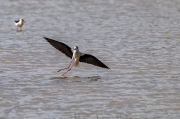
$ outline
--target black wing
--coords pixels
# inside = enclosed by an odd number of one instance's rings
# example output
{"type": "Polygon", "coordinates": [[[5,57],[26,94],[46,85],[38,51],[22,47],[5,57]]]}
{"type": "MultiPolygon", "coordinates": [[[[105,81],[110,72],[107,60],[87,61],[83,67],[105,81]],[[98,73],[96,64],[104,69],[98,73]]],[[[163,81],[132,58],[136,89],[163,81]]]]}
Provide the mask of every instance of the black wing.
{"type": "Polygon", "coordinates": [[[91,64],[97,66],[104,68],[111,69],[108,67],[95,57],[91,55],[87,54],[84,54],[84,55],[80,57],[79,61],[82,62],[91,64]]]}
{"type": "Polygon", "coordinates": [[[19,21],[20,20],[16,20],[15,23],[18,23],[19,21]]]}
{"type": "Polygon", "coordinates": [[[45,37],[43,38],[45,39],[55,48],[63,53],[70,58],[72,58],[73,53],[72,52],[71,48],[65,44],[61,42],[56,41],[45,37]]]}

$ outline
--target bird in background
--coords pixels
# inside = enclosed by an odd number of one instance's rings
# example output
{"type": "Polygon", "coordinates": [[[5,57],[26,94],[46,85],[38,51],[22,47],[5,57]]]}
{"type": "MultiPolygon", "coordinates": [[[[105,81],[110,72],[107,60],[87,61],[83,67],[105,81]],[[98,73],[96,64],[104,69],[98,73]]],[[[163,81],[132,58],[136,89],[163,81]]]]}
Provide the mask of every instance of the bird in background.
{"type": "Polygon", "coordinates": [[[68,70],[61,75],[64,76],[67,72],[71,70],[73,66],[77,66],[79,64],[79,60],[81,62],[87,63],[100,67],[108,69],[111,69],[107,66],[94,56],[89,54],[85,54],[80,52],[78,47],[76,45],[73,50],[73,52],[69,46],[61,42],[53,40],[49,38],[44,37],[45,40],[46,38],[47,42],[48,42],[55,48],[63,53],[68,57],[71,58],[71,61],[69,65],[67,66],[69,67],[63,68],[57,71],[59,72],[63,70],[68,70]]]}
{"type": "Polygon", "coordinates": [[[16,29],[17,33],[18,31],[22,31],[22,27],[24,23],[25,22],[23,18],[19,18],[21,19],[17,20],[14,22],[17,27],[16,29]],[[20,30],[18,30],[18,27],[20,27],[20,30]]]}

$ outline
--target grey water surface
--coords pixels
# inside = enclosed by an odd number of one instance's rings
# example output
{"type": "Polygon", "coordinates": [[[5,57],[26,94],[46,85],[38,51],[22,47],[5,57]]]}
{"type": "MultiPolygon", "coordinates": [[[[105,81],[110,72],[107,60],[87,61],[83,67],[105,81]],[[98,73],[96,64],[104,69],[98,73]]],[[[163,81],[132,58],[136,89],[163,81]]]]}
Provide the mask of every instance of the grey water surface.
{"type": "Polygon", "coordinates": [[[0,96],[0,118],[5,119],[73,119],[77,118],[82,119],[118,119],[180,119],[180,0],[28,0],[0,0],[0,96]],[[56,72],[61,68],[65,67],[69,64],[70,59],[47,43],[43,38],[43,36],[51,38],[65,43],[71,47],[78,46],[81,52],[91,54],[95,56],[112,69],[108,70],[91,65],[82,63],[78,67],[74,67],[65,77],[60,76],[65,72],[56,72]],[[26,22],[23,27],[21,32],[16,32],[16,27],[13,22],[23,17],[26,22]]]}

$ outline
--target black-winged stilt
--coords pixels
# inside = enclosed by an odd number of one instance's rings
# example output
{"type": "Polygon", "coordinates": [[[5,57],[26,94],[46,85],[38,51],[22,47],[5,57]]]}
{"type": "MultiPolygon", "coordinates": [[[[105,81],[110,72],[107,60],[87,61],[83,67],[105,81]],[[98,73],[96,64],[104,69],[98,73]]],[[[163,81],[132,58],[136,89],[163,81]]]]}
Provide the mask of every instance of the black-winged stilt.
{"type": "Polygon", "coordinates": [[[71,61],[68,67],[58,70],[58,72],[63,70],[67,70],[62,76],[68,72],[69,71],[70,71],[73,66],[77,66],[79,63],[79,61],[82,62],[91,64],[97,66],[108,69],[111,69],[108,67],[103,63],[95,57],[89,54],[85,54],[80,52],[77,46],[74,47],[73,52],[69,46],[61,42],[56,41],[45,37],[43,38],[45,39],[55,48],[63,53],[70,58],[71,58],[71,61]]]}
{"type": "Polygon", "coordinates": [[[23,20],[25,19],[20,18],[20,19],[15,21],[15,24],[17,27],[16,31],[19,31],[18,28],[19,26],[20,28],[20,32],[21,30],[22,32],[22,27],[25,21],[23,20]]]}

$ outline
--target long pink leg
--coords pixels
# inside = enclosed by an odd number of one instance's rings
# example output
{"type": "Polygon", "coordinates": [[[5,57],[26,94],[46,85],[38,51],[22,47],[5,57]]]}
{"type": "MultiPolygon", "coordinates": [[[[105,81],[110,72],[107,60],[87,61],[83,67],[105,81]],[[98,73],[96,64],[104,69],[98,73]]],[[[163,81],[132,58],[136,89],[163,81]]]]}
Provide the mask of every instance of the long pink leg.
{"type": "Polygon", "coordinates": [[[72,65],[62,76],[72,69],[73,65],[74,67],[74,62],[72,65]]]}
{"type": "Polygon", "coordinates": [[[68,69],[69,69],[70,66],[73,60],[72,59],[68,67],[66,68],[64,68],[57,71],[59,72],[63,70],[68,69]]]}

